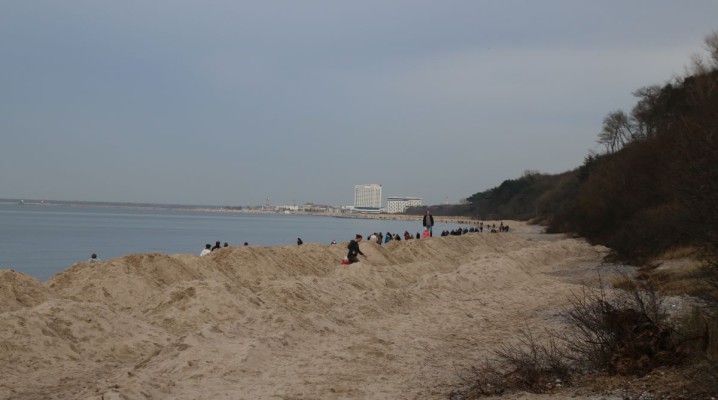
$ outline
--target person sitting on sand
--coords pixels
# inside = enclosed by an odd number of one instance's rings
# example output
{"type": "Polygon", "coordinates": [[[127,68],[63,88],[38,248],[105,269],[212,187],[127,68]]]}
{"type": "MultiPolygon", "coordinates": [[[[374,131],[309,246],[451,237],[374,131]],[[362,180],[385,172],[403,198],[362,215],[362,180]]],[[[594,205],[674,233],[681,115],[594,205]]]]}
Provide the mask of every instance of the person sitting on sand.
{"type": "Polygon", "coordinates": [[[298,238],[297,241],[297,245],[301,246],[303,243],[302,239],[300,238],[298,238]]]}
{"type": "Polygon", "coordinates": [[[347,259],[349,264],[359,262],[358,256],[359,254],[365,257],[364,253],[360,250],[358,243],[362,241],[362,235],[357,234],[354,240],[349,241],[347,259]]]}
{"type": "Polygon", "coordinates": [[[393,235],[389,232],[387,231],[386,235],[384,237],[384,244],[386,244],[392,240],[393,240],[393,235]]]}
{"type": "Polygon", "coordinates": [[[97,256],[97,254],[93,253],[88,261],[92,263],[99,262],[100,260],[97,256]]]}
{"type": "Polygon", "coordinates": [[[422,236],[424,238],[429,238],[430,236],[429,230],[428,228],[424,228],[424,230],[422,236]]]}
{"type": "Polygon", "coordinates": [[[217,249],[220,249],[221,248],[220,241],[216,241],[215,246],[211,248],[211,251],[213,251],[217,249]]]}
{"type": "Polygon", "coordinates": [[[200,256],[205,256],[211,253],[211,244],[206,244],[205,248],[204,248],[200,254],[200,256]]]}

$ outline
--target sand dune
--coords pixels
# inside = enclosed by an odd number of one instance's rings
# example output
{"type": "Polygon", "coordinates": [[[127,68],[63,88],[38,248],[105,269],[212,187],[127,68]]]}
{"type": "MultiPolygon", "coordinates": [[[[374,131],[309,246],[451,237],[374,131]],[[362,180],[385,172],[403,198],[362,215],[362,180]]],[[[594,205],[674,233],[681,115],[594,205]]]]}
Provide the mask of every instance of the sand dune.
{"type": "Polygon", "coordinates": [[[463,236],[394,242],[384,246],[361,242],[367,258],[351,266],[338,265],[346,250],[346,243],[333,246],[311,244],[277,247],[228,247],[206,256],[146,254],[125,256],[96,264],[80,263],[42,283],[14,271],[0,272],[0,399],[130,399],[153,398],[182,399],[362,399],[443,399],[458,380],[456,370],[481,360],[496,345],[515,336],[518,327],[557,324],[554,315],[578,286],[561,273],[587,265],[598,265],[606,250],[575,239],[535,240],[535,229],[514,222],[515,234],[471,234],[463,236]]]}

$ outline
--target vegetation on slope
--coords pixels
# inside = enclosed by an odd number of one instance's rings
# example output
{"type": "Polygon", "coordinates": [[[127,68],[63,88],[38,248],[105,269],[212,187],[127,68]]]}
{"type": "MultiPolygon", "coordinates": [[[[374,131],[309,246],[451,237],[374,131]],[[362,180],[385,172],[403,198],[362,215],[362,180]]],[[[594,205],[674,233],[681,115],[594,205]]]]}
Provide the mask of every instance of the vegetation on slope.
{"type": "Polygon", "coordinates": [[[709,250],[718,248],[718,173],[718,32],[706,39],[712,58],[707,62],[695,61],[691,75],[662,86],[653,86],[640,89],[633,93],[639,99],[629,116],[622,111],[611,112],[606,117],[597,141],[605,148],[605,152],[587,155],[583,165],[572,171],[556,175],[526,173],[520,178],[507,180],[497,187],[468,197],[468,212],[481,219],[531,219],[546,224],[552,232],[572,232],[585,237],[591,241],[609,246],[622,258],[641,263],[672,248],[691,246],[709,250]]]}
{"type": "Polygon", "coordinates": [[[635,279],[626,277],[623,287],[636,300],[647,294],[656,295],[653,289],[657,283],[664,294],[692,294],[697,297],[695,309],[681,321],[663,321],[658,313],[648,313],[643,302],[637,307],[622,303],[616,308],[601,297],[579,301],[568,327],[590,335],[577,342],[565,341],[563,349],[554,345],[563,338],[556,334],[548,346],[534,342],[530,333],[521,345],[498,354],[501,369],[491,365],[476,369],[468,387],[453,394],[455,399],[472,399],[504,390],[507,383],[525,390],[540,391],[553,390],[550,382],[567,382],[571,366],[562,360],[572,359],[572,350],[588,356],[583,361],[610,361],[593,366],[610,374],[646,374],[658,365],[673,365],[690,358],[690,391],[683,387],[678,398],[709,397],[718,393],[718,31],[705,38],[711,59],[705,61],[695,58],[690,74],[662,86],[649,86],[633,93],[639,99],[629,115],[620,110],[611,112],[605,117],[598,141],[604,152],[588,154],[580,168],[558,175],[526,173],[520,178],[505,181],[497,187],[469,196],[466,211],[478,219],[527,219],[544,224],[550,232],[573,233],[611,248],[614,257],[643,267],[635,279]],[[703,263],[673,272],[652,269],[651,261],[668,254],[686,254],[686,249],[703,263]],[[596,354],[579,346],[601,344],[596,354]],[[616,341],[620,332],[632,333],[616,341]]]}

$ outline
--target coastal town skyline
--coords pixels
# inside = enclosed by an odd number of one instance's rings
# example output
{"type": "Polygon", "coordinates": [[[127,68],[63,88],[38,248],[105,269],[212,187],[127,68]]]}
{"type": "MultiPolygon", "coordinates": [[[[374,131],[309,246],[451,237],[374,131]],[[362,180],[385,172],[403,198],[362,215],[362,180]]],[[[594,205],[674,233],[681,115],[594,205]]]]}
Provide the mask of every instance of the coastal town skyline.
{"type": "Polygon", "coordinates": [[[132,207],[155,207],[170,208],[185,207],[192,208],[196,207],[246,209],[273,211],[308,211],[312,212],[321,211],[357,210],[366,209],[376,212],[381,211],[391,213],[403,212],[408,206],[422,206],[422,199],[417,197],[384,195],[380,184],[359,184],[354,186],[354,196],[353,201],[340,204],[335,204],[318,201],[308,201],[298,202],[294,199],[288,203],[274,203],[270,197],[265,198],[264,204],[238,204],[230,203],[215,205],[187,204],[175,203],[146,203],[103,201],[91,201],[79,199],[72,200],[40,199],[0,198],[0,202],[13,203],[20,205],[88,205],[132,207]],[[367,188],[372,192],[377,189],[372,187],[378,187],[378,191],[362,197],[360,188],[367,188]]]}

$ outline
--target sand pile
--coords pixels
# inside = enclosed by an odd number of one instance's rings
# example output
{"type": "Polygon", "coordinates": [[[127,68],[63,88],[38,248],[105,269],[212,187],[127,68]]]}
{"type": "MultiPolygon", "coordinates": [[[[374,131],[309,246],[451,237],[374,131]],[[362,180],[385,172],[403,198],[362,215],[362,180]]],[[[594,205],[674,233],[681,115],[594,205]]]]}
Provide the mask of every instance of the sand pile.
{"type": "Polygon", "coordinates": [[[544,241],[528,239],[519,232],[514,234],[478,234],[397,242],[382,246],[362,241],[361,248],[368,258],[348,267],[339,265],[347,244],[271,247],[228,247],[206,256],[148,254],[127,256],[95,264],[79,263],[43,284],[11,271],[0,271],[0,398],[27,399],[124,399],[147,398],[200,399],[318,398],[444,398],[458,379],[455,368],[475,363],[499,342],[515,336],[518,327],[556,323],[552,316],[578,286],[559,277],[555,272],[599,261],[606,251],[574,239],[544,241]]]}
{"type": "Polygon", "coordinates": [[[4,312],[11,311],[27,307],[32,307],[42,303],[49,299],[51,296],[50,292],[39,282],[31,277],[13,270],[0,270],[0,311],[4,312]]]}

